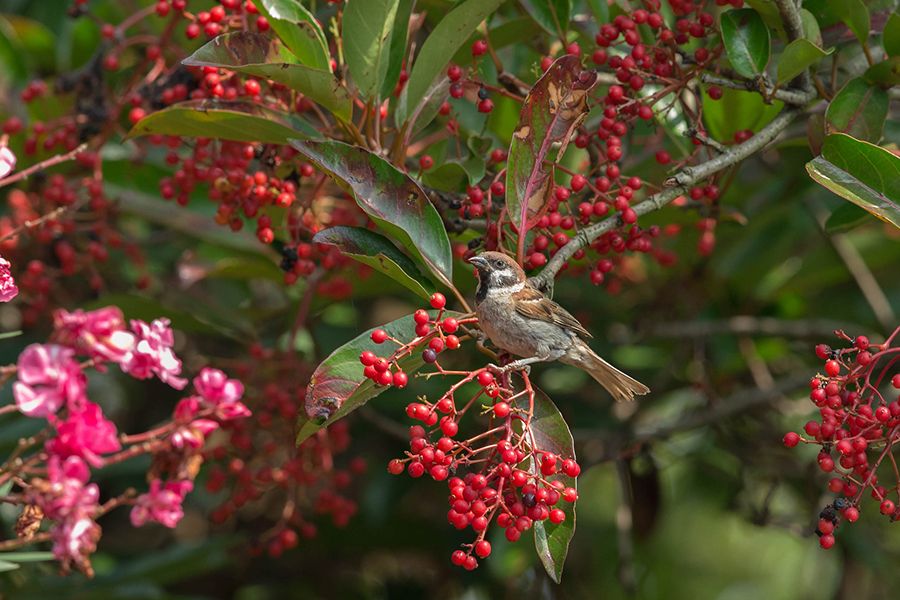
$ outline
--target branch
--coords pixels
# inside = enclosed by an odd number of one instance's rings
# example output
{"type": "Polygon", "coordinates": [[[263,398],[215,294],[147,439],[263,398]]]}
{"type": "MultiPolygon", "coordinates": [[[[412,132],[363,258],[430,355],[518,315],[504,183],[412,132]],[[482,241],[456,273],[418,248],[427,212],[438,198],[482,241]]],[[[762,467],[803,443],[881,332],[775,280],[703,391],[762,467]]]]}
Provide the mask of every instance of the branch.
{"type": "Polygon", "coordinates": [[[32,174],[50,167],[73,159],[79,154],[86,150],[87,144],[85,143],[64,154],[57,155],[35,164],[28,168],[17,172],[7,177],[0,180],[0,187],[4,187],[28,177],[32,174]]]}
{"type": "MultiPolygon", "coordinates": [[[[805,38],[802,19],[797,4],[794,0],[774,0],[777,6],[787,35],[787,42],[789,43],[795,40],[805,38]]],[[[811,83],[808,67],[796,78],[797,86],[800,90],[807,91],[811,89],[811,83]]]]}
{"type": "Polygon", "coordinates": [[[703,72],[700,77],[702,82],[710,84],[733,89],[759,92],[764,98],[780,100],[786,104],[797,106],[804,106],[815,98],[805,91],[778,89],[765,85],[762,81],[742,80],[736,80],[709,73],[703,72]]]}
{"type": "MultiPolygon", "coordinates": [[[[774,120],[744,143],[731,147],[725,152],[703,163],[693,166],[685,167],[666,182],[671,187],[651,196],[631,208],[640,216],[660,209],[688,191],[691,186],[726,168],[738,163],[759,151],[777,137],[802,112],[796,108],[789,108],[781,112],[774,120]]],[[[619,216],[615,216],[583,229],[566,244],[559,249],[539,275],[530,278],[530,283],[548,294],[552,294],[554,278],[563,266],[577,251],[586,246],[602,234],[620,226],[619,216]]],[[[809,98],[814,95],[810,91],[809,98]]]]}

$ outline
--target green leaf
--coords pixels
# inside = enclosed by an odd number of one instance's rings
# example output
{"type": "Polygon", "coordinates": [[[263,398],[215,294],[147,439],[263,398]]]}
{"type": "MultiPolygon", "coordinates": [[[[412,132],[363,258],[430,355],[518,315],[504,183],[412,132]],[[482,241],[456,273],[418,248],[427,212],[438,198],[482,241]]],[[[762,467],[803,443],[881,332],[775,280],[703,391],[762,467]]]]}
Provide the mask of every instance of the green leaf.
{"type": "Polygon", "coordinates": [[[0,333],[0,340],[11,339],[22,335],[24,331],[18,330],[11,331],[5,332],[0,333]]]}
{"type": "Polygon", "coordinates": [[[134,125],[128,135],[132,137],[155,134],[222,139],[235,141],[286,144],[288,139],[308,137],[319,134],[306,121],[289,113],[275,110],[255,103],[243,101],[192,100],[176,104],[150,114],[134,125]]]}
{"type": "Polygon", "coordinates": [[[900,56],[893,56],[868,68],[863,77],[868,81],[874,84],[887,88],[900,84],[900,56]]]}
{"type": "Polygon", "coordinates": [[[336,246],[342,253],[386,275],[425,299],[429,299],[433,292],[422,285],[427,281],[410,258],[403,254],[384,236],[364,228],[336,226],[321,231],[314,236],[313,242],[336,246]]]}
{"type": "Polygon", "coordinates": [[[399,80],[399,76],[402,69],[406,55],[409,23],[412,11],[414,0],[400,0],[395,20],[395,25],[391,32],[391,36],[387,71],[380,92],[380,98],[388,98],[393,92],[399,80]]]}
{"type": "MultiPolygon", "coordinates": [[[[529,39],[543,34],[541,28],[530,16],[520,16],[506,21],[489,29],[488,35],[492,48],[496,51],[515,44],[520,44],[522,39],[529,39]]],[[[457,50],[451,62],[461,66],[472,64],[475,60],[471,53],[471,43],[478,39],[481,35],[472,35],[462,47],[457,50]]]]}
{"type": "Polygon", "coordinates": [[[845,203],[836,208],[828,218],[825,224],[825,231],[830,234],[845,232],[850,230],[869,221],[871,217],[867,211],[854,204],[845,203]]]}
{"type": "Polygon", "coordinates": [[[24,551],[22,552],[10,552],[0,553],[0,560],[18,563],[31,562],[42,562],[55,560],[52,552],[48,551],[24,551]]]}
{"type": "Polygon", "coordinates": [[[20,568],[20,564],[0,560],[0,573],[5,572],[11,571],[20,568]]]}
{"type": "Polygon", "coordinates": [[[321,26],[309,10],[304,7],[300,0],[253,0],[262,15],[266,17],[274,31],[300,62],[308,66],[331,72],[331,64],[327,41],[321,26]]]}
{"type": "Polygon", "coordinates": [[[564,40],[568,29],[572,4],[572,0],[520,0],[521,4],[532,18],[546,31],[550,34],[564,40]]]}
{"type": "Polygon", "coordinates": [[[403,123],[408,117],[416,112],[420,104],[434,94],[429,94],[429,90],[434,87],[445,70],[449,60],[488,15],[494,12],[504,0],[467,0],[459,4],[442,19],[425,41],[417,56],[408,81],[396,110],[397,123],[403,123]]]}
{"type": "Polygon", "coordinates": [[[891,57],[900,57],[900,13],[895,12],[890,15],[885,25],[882,36],[882,42],[885,52],[891,57]]]}
{"type": "Polygon", "coordinates": [[[870,27],[870,16],[868,8],[863,0],[828,0],[830,9],[841,19],[854,34],[860,43],[865,43],[868,39],[870,27]]]}
{"type": "Polygon", "coordinates": [[[753,78],[763,73],[768,65],[770,52],[770,36],[769,31],[763,20],[755,10],[748,8],[728,11],[721,14],[720,19],[721,34],[729,61],[736,72],[743,77],[753,78]]]}
{"type": "Polygon", "coordinates": [[[822,155],[807,163],[806,168],[810,176],[821,185],[841,197],[859,206],[880,219],[900,228],[900,158],[887,150],[868,142],[857,140],[848,135],[839,133],[828,136],[823,145],[822,155]]]}
{"type": "Polygon", "coordinates": [[[848,82],[835,96],[830,102],[826,111],[826,133],[846,133],[856,138],[876,142],[881,139],[890,101],[887,92],[879,87],[870,85],[862,78],[857,78],[848,82]]]}
{"type": "Polygon", "coordinates": [[[588,5],[598,25],[606,24],[610,22],[609,5],[607,0],[587,0],[588,5]]]}
{"type": "MultiPolygon", "coordinates": [[[[569,503],[561,500],[556,506],[564,510],[566,517],[562,523],[554,524],[549,521],[534,521],[534,537],[537,553],[546,571],[554,582],[560,583],[569,544],[574,534],[576,522],[575,503],[569,503]]],[[[568,458],[575,458],[573,437],[560,411],[545,393],[535,387],[534,414],[531,424],[535,447],[568,458]]],[[[576,479],[561,473],[555,477],[566,485],[577,489],[576,479]]],[[[537,472],[539,465],[533,460],[532,465],[533,472],[537,472]]]]}
{"type": "Polygon", "coordinates": [[[709,97],[708,93],[704,93],[702,100],[704,125],[712,138],[724,143],[732,143],[735,133],[742,130],[749,129],[756,132],[770,122],[781,112],[784,104],[780,101],[774,101],[770,104],[765,103],[760,94],[753,92],[723,88],[723,94],[720,100],[714,100],[709,97]]]}
{"type": "Polygon", "coordinates": [[[777,84],[783,84],[791,80],[822,59],[833,52],[833,48],[825,51],[807,39],[797,39],[787,45],[778,60],[777,69],[777,84]]]}
{"type": "Polygon", "coordinates": [[[483,158],[476,156],[471,156],[466,161],[450,160],[444,161],[437,167],[423,174],[422,181],[427,186],[438,190],[455,192],[464,191],[465,187],[476,185],[485,175],[485,162],[483,158]]]}
{"type": "Polygon", "coordinates": [[[821,47],[823,43],[820,27],[817,19],[810,11],[804,8],[800,8],[800,13],[803,29],[804,38],[817,46],[821,47]]]}
{"type": "Polygon", "coordinates": [[[365,98],[374,98],[380,91],[388,70],[391,38],[391,32],[394,26],[399,0],[346,0],[342,22],[343,55],[350,73],[358,89],[365,98]]]}
{"type": "Polygon", "coordinates": [[[362,148],[335,141],[307,142],[296,140],[290,143],[295,149],[355,196],[358,204],[381,229],[417,257],[445,285],[452,288],[452,256],[449,239],[440,216],[422,189],[407,175],[382,158],[362,148]]]}
{"type": "Polygon", "coordinates": [[[518,229],[521,247],[526,233],[546,210],[548,200],[553,191],[554,171],[546,162],[555,162],[558,156],[562,156],[573,133],[587,116],[589,93],[598,80],[596,72],[582,69],[580,59],[570,54],[556,60],[534,85],[522,106],[518,123],[509,150],[506,179],[506,205],[509,218],[518,229]]]}
{"type": "Polygon", "coordinates": [[[181,62],[189,66],[210,66],[227,69],[275,81],[303,94],[330,111],[341,120],[346,121],[351,118],[352,102],[345,88],[330,71],[293,63],[287,51],[280,42],[266,35],[252,32],[239,31],[216,37],[181,62]]]}
{"type": "Polygon", "coordinates": [[[274,261],[263,257],[243,256],[235,256],[218,260],[205,274],[205,278],[216,279],[228,279],[241,280],[264,279],[280,283],[284,281],[284,272],[276,265],[274,261]]]}
{"type": "MultiPolygon", "coordinates": [[[[379,327],[368,330],[331,353],[316,369],[310,379],[305,396],[305,413],[299,416],[299,428],[296,440],[298,445],[319,430],[339,420],[389,388],[377,385],[363,375],[363,368],[359,360],[360,354],[367,350],[383,355],[396,346],[390,342],[380,345],[374,343],[370,336],[375,329],[384,329],[389,335],[398,339],[409,339],[414,336],[415,322],[411,314],[379,327]]],[[[422,367],[421,351],[398,360],[401,369],[410,375],[422,367]]],[[[444,315],[459,317],[463,315],[445,310],[444,315]]],[[[437,311],[429,311],[433,316],[437,311]]]]}

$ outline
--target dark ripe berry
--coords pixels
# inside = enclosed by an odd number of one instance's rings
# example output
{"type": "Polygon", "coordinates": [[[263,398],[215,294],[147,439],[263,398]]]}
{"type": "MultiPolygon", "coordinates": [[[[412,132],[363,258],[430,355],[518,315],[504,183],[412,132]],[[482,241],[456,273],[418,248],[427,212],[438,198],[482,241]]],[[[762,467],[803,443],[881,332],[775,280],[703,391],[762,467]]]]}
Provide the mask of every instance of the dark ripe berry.
{"type": "Polygon", "coordinates": [[[482,113],[489,113],[493,111],[494,105],[491,99],[487,98],[479,101],[478,106],[478,111],[482,113]]]}
{"type": "Polygon", "coordinates": [[[823,360],[827,359],[831,356],[832,350],[828,345],[824,344],[819,344],[815,346],[815,352],[817,357],[823,360]]]}
{"type": "Polygon", "coordinates": [[[363,351],[360,356],[360,362],[365,366],[370,366],[375,364],[377,357],[373,352],[369,351],[363,351]]]}
{"type": "Polygon", "coordinates": [[[423,351],[422,356],[423,361],[428,364],[434,363],[437,359],[437,353],[430,348],[428,348],[423,351]]]}
{"type": "Polygon", "coordinates": [[[840,363],[834,359],[826,361],[824,369],[827,375],[831,377],[836,377],[840,373],[841,367],[840,363]]]}
{"type": "Polygon", "coordinates": [[[389,462],[388,467],[388,471],[390,474],[397,475],[401,474],[405,468],[403,462],[398,459],[394,459],[389,462]]]}
{"type": "Polygon", "coordinates": [[[405,387],[408,383],[408,376],[405,372],[399,371],[393,374],[392,382],[393,386],[401,389],[405,387]]]}
{"type": "Polygon", "coordinates": [[[707,91],[709,96],[712,100],[717,100],[721,99],[723,95],[723,89],[717,86],[710,86],[707,91]]]}
{"type": "Polygon", "coordinates": [[[382,329],[377,329],[372,332],[371,337],[372,341],[377,344],[382,344],[388,339],[388,335],[386,331],[382,329]]]}
{"type": "Polygon", "coordinates": [[[446,299],[444,295],[440,293],[436,293],[431,296],[430,300],[430,304],[432,308],[437,309],[443,309],[446,304],[446,299]]]}

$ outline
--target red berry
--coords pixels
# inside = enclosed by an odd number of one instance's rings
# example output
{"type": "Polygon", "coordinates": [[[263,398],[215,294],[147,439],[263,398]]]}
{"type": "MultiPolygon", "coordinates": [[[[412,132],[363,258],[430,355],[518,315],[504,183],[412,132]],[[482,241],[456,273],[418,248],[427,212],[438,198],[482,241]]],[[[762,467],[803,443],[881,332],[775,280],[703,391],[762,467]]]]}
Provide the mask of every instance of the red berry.
{"type": "Polygon", "coordinates": [[[428,170],[432,168],[434,164],[433,158],[429,155],[422,155],[419,160],[419,165],[422,170],[428,170]]]}
{"type": "Polygon", "coordinates": [[[557,508],[550,511],[549,515],[549,519],[552,523],[557,524],[562,523],[565,519],[566,516],[564,511],[557,508]]]}
{"type": "Polygon", "coordinates": [[[365,366],[370,366],[375,364],[377,357],[373,352],[367,350],[362,352],[360,356],[360,362],[365,366]]]}
{"type": "Polygon", "coordinates": [[[426,311],[422,309],[418,309],[414,314],[414,321],[420,325],[428,323],[430,319],[430,317],[426,311]]]}
{"type": "Polygon", "coordinates": [[[859,510],[855,507],[849,507],[843,511],[843,515],[848,522],[852,523],[857,521],[859,517],[859,510]]]}
{"type": "Polygon", "coordinates": [[[895,504],[891,500],[885,499],[880,506],[880,512],[884,515],[890,515],[894,513],[895,509],[895,504]]]}
{"type": "Polygon", "coordinates": [[[474,42],[472,46],[472,55],[476,57],[480,56],[486,53],[488,48],[487,42],[483,39],[479,39],[474,42]]]}
{"type": "Polygon", "coordinates": [[[458,348],[460,344],[459,338],[454,335],[449,335],[445,337],[445,343],[447,348],[453,350],[458,348]]]}
{"type": "Polygon", "coordinates": [[[496,417],[501,418],[505,418],[509,415],[511,410],[510,405],[506,402],[502,401],[496,403],[493,407],[493,411],[496,417]]]}
{"type": "Polygon", "coordinates": [[[388,339],[388,335],[386,331],[382,329],[377,329],[372,332],[371,337],[372,341],[377,344],[382,344],[388,339]]]}
{"type": "Polygon", "coordinates": [[[442,330],[446,333],[452,334],[456,332],[459,326],[458,322],[455,318],[449,317],[442,321],[441,326],[442,330]]]}
{"type": "Polygon", "coordinates": [[[789,432],[784,436],[783,441],[784,445],[789,448],[792,448],[798,445],[801,439],[799,435],[794,432],[789,432]]]}
{"type": "Polygon", "coordinates": [[[481,540],[475,544],[474,549],[476,555],[481,558],[487,558],[491,553],[491,543],[485,540],[481,540]]]}
{"type": "Polygon", "coordinates": [[[486,370],[480,372],[477,377],[478,382],[482,387],[486,387],[494,382],[494,377],[492,373],[486,370]]]}
{"type": "Polygon", "coordinates": [[[828,360],[825,364],[825,371],[828,376],[832,377],[836,377],[840,373],[841,367],[840,363],[835,360],[828,360]]]}
{"type": "Polygon", "coordinates": [[[835,537],[831,534],[822,535],[819,539],[820,546],[824,549],[829,549],[834,546],[835,542],[835,537]]]}
{"type": "Polygon", "coordinates": [[[466,553],[461,550],[457,550],[452,553],[451,558],[451,563],[457,566],[462,566],[466,559],[466,553]]]}
{"type": "Polygon", "coordinates": [[[855,340],[855,346],[860,350],[866,350],[869,346],[869,341],[867,337],[863,336],[858,336],[855,340]]]}
{"type": "Polygon", "coordinates": [[[494,105],[490,98],[485,98],[487,99],[480,100],[477,107],[479,112],[484,113],[489,113],[493,111],[494,105]]]}
{"type": "Polygon", "coordinates": [[[401,389],[405,387],[408,383],[408,376],[405,372],[399,371],[393,374],[392,382],[394,386],[401,389]]]}
{"type": "Polygon", "coordinates": [[[458,425],[452,418],[448,417],[441,418],[441,423],[440,427],[444,435],[451,438],[455,436],[458,431],[458,425]]]}
{"type": "Polygon", "coordinates": [[[446,304],[446,299],[444,295],[440,293],[436,293],[431,296],[430,300],[430,304],[432,308],[440,310],[444,308],[446,304]]]}
{"type": "Polygon", "coordinates": [[[398,459],[392,459],[388,464],[388,471],[390,474],[397,475],[401,474],[405,468],[403,462],[398,459]]]}
{"type": "Polygon", "coordinates": [[[824,344],[818,344],[815,348],[815,352],[818,358],[824,360],[828,359],[832,351],[828,345],[824,344]]]}

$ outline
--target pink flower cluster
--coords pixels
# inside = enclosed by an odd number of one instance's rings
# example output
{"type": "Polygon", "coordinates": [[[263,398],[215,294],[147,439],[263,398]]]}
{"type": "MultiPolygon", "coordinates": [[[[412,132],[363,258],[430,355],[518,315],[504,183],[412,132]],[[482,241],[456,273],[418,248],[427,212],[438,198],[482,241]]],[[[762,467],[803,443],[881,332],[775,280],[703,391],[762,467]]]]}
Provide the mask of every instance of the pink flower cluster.
{"type": "Polygon", "coordinates": [[[9,302],[17,296],[19,291],[10,270],[11,266],[10,262],[2,257],[0,257],[0,302],[9,302]]]}

